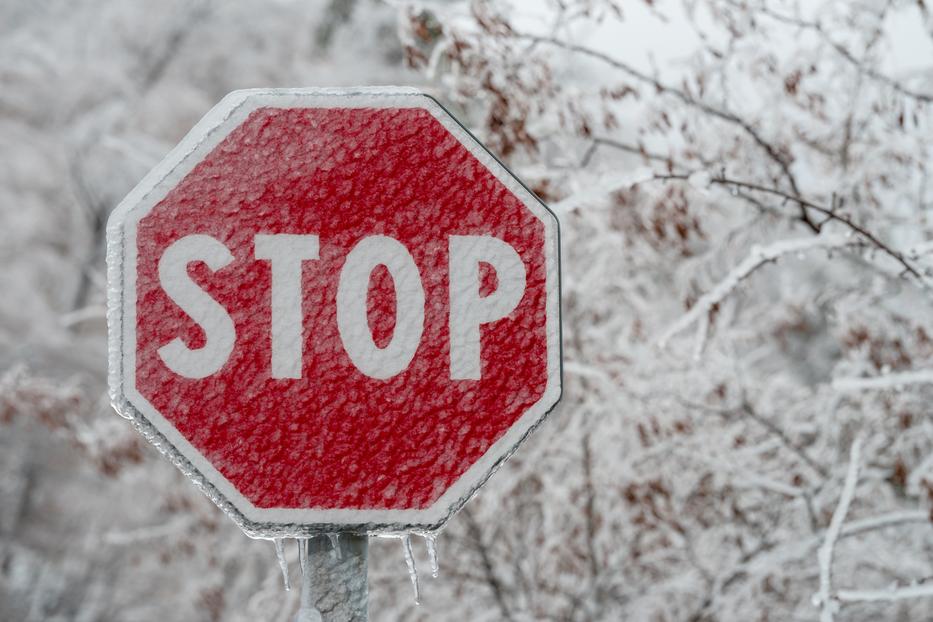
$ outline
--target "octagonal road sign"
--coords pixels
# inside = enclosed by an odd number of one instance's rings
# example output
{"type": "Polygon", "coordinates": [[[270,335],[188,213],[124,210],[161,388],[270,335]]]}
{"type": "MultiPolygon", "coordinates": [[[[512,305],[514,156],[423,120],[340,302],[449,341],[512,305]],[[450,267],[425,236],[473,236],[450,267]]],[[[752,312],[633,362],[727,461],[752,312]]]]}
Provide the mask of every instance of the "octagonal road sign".
{"type": "Polygon", "coordinates": [[[305,536],[325,532],[389,532],[438,529],[476,491],[558,401],[561,393],[558,224],[555,216],[433,98],[411,89],[235,91],[214,108],[115,210],[108,224],[110,388],[114,406],[253,537],[305,536]]]}

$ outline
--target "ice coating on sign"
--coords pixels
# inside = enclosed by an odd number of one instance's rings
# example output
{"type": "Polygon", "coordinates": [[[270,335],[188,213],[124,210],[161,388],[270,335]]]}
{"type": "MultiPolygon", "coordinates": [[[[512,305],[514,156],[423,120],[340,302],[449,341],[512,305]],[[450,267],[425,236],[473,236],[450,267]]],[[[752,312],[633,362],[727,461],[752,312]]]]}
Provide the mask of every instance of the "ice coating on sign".
{"type": "MultiPolygon", "coordinates": [[[[425,109],[377,109],[263,108],[255,111],[176,186],[137,226],[137,389],[255,506],[270,508],[422,508],[432,503],[541,396],[547,381],[544,225],[425,109]],[[405,370],[385,380],[366,377],[350,362],[337,330],[335,299],[339,272],[348,253],[365,235],[387,235],[405,245],[419,269],[425,293],[424,330],[417,351],[405,370]],[[482,327],[482,378],[451,381],[448,330],[448,238],[452,235],[491,235],[516,249],[526,268],[526,290],[511,315],[482,327]],[[190,379],[171,372],[157,351],[178,336],[192,350],[205,347],[205,331],[166,294],[159,281],[158,260],[170,244],[188,235],[210,235],[228,248],[235,260],[214,272],[197,260],[188,265],[188,277],[227,310],[236,328],[236,344],[224,367],[205,379],[190,379]],[[302,234],[319,236],[320,258],[302,264],[303,354],[301,379],[277,379],[270,376],[270,262],[255,260],[254,237],[260,234],[302,234]]],[[[368,299],[368,318],[379,346],[397,323],[379,293],[394,289],[384,273],[374,273],[368,299]]]]}
{"type": "Polygon", "coordinates": [[[439,528],[538,424],[560,397],[560,345],[558,235],[556,218],[432,99],[411,89],[351,88],[241,90],[226,96],[114,210],[108,224],[108,312],[111,397],[115,407],[252,537],[299,537],[337,531],[398,533],[412,528],[423,534],[439,528]],[[354,202],[361,193],[391,198],[393,209],[354,202]],[[385,193],[380,187],[379,157],[393,162],[385,193]],[[322,503],[301,492],[310,482],[325,483],[322,503]],[[337,212],[314,200],[329,196],[349,197],[337,212]],[[322,143],[340,147],[323,162],[314,152],[322,143]],[[334,373],[322,377],[314,359],[330,352],[317,362],[334,373]],[[353,123],[321,123],[341,114],[353,123]],[[382,491],[360,504],[360,491],[382,491]],[[429,494],[410,492],[419,484],[432,486],[429,494]],[[327,254],[328,234],[341,242],[327,254]],[[353,155],[331,166],[335,152],[353,155]],[[358,466],[357,455],[370,456],[373,462],[358,466]],[[313,307],[314,301],[332,304],[328,311],[313,307]],[[307,396],[318,400],[316,411],[307,407],[307,396]],[[487,367],[499,381],[488,383],[487,367]]]}

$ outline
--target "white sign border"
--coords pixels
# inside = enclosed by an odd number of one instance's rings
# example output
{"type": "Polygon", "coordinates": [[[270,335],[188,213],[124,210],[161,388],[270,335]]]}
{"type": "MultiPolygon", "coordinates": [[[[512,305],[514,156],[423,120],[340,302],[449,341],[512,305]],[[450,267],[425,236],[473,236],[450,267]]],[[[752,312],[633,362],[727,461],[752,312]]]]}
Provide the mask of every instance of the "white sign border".
{"type": "Polygon", "coordinates": [[[110,398],[117,412],[133,422],[139,431],[193,481],[252,538],[304,537],[320,533],[345,532],[369,533],[432,532],[439,529],[457,512],[560,401],[562,390],[559,223],[555,215],[445,109],[436,99],[415,89],[391,87],[341,89],[251,89],[232,92],[216,105],[154,169],[133,189],[111,214],[107,230],[109,367],[110,398]],[[136,313],[136,228],[139,221],[207,155],[254,110],[265,107],[298,108],[420,108],[428,111],[545,225],[547,384],[542,397],[428,508],[417,510],[353,510],[258,508],[247,499],[135,389],[136,313]]]}

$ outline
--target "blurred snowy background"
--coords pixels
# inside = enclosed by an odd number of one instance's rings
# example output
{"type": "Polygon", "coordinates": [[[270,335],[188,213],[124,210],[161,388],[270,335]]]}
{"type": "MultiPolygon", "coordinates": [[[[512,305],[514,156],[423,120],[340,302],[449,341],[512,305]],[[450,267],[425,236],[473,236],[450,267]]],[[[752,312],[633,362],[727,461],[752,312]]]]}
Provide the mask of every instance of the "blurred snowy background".
{"type": "MultiPolygon", "coordinates": [[[[289,621],[298,595],[284,592],[271,543],[250,540],[109,408],[105,393],[103,225],[111,208],[225,92],[245,87],[374,84],[415,84],[436,94],[552,206],[562,220],[566,375],[565,403],[439,538],[441,576],[422,572],[423,604],[415,606],[398,540],[375,541],[371,548],[372,620],[917,621],[933,619],[933,220],[933,9],[922,0],[554,0],[501,2],[332,0],[252,1],[0,0],[0,621],[289,621]]],[[[429,568],[421,540],[415,542],[421,568],[429,568]]]]}

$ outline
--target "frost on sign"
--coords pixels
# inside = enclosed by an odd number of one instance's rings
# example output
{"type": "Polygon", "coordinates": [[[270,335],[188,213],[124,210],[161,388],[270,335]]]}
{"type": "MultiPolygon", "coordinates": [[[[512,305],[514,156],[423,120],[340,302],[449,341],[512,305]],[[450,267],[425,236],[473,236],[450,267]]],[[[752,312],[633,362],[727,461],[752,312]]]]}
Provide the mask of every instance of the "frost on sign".
{"type": "Polygon", "coordinates": [[[108,226],[112,398],[117,409],[165,452],[252,536],[293,536],[340,530],[372,531],[431,530],[441,526],[556,403],[561,391],[557,220],[433,99],[411,90],[362,90],[351,91],[291,90],[241,91],[226,97],[118,207],[108,226]]]}

